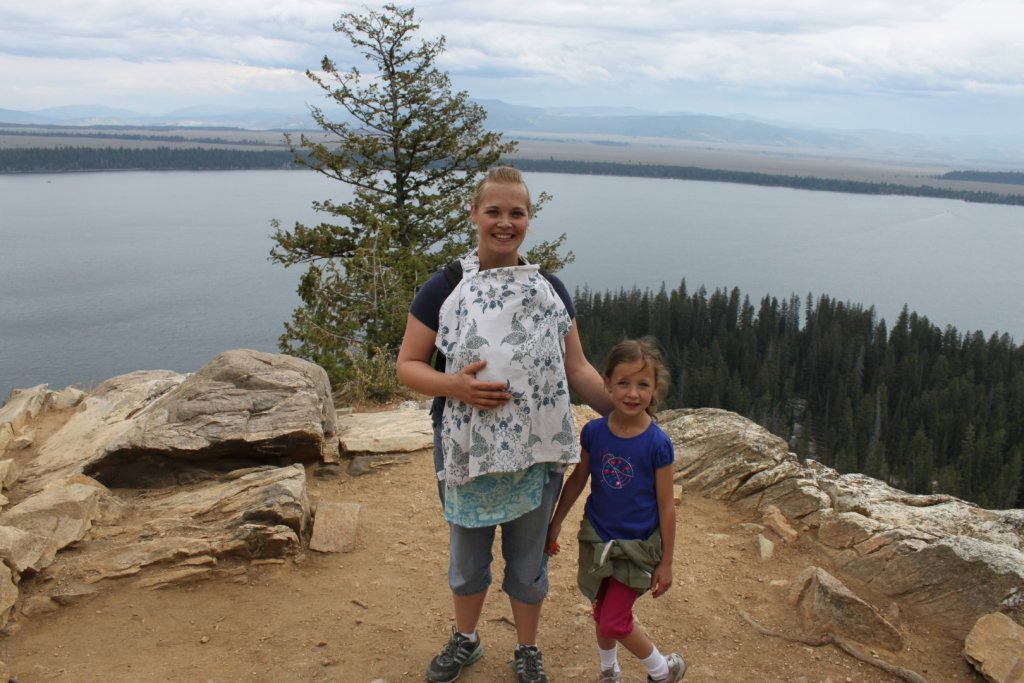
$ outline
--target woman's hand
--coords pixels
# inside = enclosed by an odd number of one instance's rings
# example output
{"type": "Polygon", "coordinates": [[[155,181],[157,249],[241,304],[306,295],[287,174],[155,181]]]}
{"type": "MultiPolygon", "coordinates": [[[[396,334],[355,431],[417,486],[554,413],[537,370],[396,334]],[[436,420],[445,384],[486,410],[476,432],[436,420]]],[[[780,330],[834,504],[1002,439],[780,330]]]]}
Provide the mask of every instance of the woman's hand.
{"type": "Polygon", "coordinates": [[[487,360],[481,360],[465,366],[455,375],[457,387],[452,396],[473,407],[483,410],[493,409],[502,405],[512,398],[507,382],[482,381],[476,379],[476,374],[486,366],[487,360]]]}

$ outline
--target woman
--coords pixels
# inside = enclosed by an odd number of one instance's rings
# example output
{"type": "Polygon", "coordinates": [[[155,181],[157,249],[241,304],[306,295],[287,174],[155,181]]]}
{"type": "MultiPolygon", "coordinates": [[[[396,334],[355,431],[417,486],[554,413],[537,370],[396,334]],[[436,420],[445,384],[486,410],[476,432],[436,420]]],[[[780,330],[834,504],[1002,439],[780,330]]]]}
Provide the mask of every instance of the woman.
{"type": "Polygon", "coordinates": [[[461,259],[462,278],[454,284],[439,270],[419,290],[411,307],[397,365],[399,381],[415,391],[436,397],[431,412],[435,427],[435,461],[441,497],[450,529],[449,585],[452,590],[456,623],[450,640],[429,665],[426,678],[434,683],[452,682],[484,652],[476,629],[491,580],[491,549],[497,525],[502,526],[502,550],[506,565],[502,589],[509,595],[518,641],[512,662],[519,683],[547,683],[537,639],[541,607],[548,590],[545,536],[566,467],[580,458],[569,398],[570,388],[597,411],[605,414],[611,406],[600,375],[585,358],[576,326],[571,298],[561,281],[524,262],[519,252],[529,225],[531,201],[527,187],[517,169],[502,166],[491,170],[478,186],[469,213],[478,231],[478,248],[461,259]],[[443,372],[430,365],[436,346],[444,352],[446,367],[443,372]]]}

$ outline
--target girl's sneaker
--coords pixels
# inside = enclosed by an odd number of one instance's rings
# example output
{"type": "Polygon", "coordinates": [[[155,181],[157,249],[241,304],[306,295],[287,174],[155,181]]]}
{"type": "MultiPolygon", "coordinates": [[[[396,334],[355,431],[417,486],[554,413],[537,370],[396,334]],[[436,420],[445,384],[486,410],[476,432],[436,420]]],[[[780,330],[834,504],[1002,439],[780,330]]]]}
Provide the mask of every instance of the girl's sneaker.
{"type": "Polygon", "coordinates": [[[669,670],[668,676],[660,680],[656,681],[648,675],[647,679],[648,683],[677,683],[683,679],[686,671],[686,665],[685,661],[681,655],[677,653],[672,653],[666,657],[669,670]]]}
{"type": "Polygon", "coordinates": [[[614,668],[603,670],[599,673],[598,683],[623,683],[622,673],[620,669],[614,668]]]}

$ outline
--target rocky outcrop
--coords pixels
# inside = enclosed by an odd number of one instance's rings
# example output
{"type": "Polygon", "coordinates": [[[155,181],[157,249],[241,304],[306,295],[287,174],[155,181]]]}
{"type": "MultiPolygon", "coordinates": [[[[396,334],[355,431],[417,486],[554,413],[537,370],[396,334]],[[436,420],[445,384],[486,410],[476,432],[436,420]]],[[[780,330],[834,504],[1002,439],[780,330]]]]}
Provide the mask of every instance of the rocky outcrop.
{"type": "Polygon", "coordinates": [[[304,464],[338,461],[337,418],[326,373],[316,365],[288,356],[245,350],[226,351],[191,376],[165,371],[134,372],[107,380],[86,394],[73,388],[53,393],[45,385],[14,391],[0,410],[0,623],[5,625],[15,611],[22,579],[39,576],[39,584],[59,587],[24,604],[21,613],[38,612],[40,604],[62,604],[95,591],[100,581],[121,579],[149,588],[245,571],[245,563],[295,553],[308,540],[311,522],[304,464]],[[60,552],[71,545],[77,549],[72,557],[60,552]]]}
{"type": "MultiPolygon", "coordinates": [[[[819,543],[835,574],[844,582],[894,601],[909,612],[937,616],[956,637],[963,638],[982,615],[1000,611],[1019,622],[1024,621],[1024,510],[988,511],[948,496],[914,496],[862,475],[843,475],[814,461],[802,461],[788,450],[786,442],[740,416],[720,410],[700,409],[667,412],[658,417],[676,446],[677,470],[689,487],[699,489],[707,495],[762,514],[767,521],[779,511],[807,541],[819,543]]],[[[776,518],[774,528],[782,528],[776,518]]]]}

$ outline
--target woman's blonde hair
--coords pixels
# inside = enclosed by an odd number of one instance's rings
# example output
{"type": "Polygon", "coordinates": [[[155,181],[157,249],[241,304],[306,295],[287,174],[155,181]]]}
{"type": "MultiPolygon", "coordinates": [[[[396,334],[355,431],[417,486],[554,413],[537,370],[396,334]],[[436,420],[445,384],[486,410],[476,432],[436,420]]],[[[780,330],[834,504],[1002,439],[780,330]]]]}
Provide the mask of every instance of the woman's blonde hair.
{"type": "Polygon", "coordinates": [[[487,184],[517,184],[521,185],[526,193],[528,211],[532,214],[532,203],[529,190],[521,172],[516,168],[509,166],[498,166],[490,168],[482,180],[477,184],[472,200],[472,207],[478,208],[487,184]]]}
{"type": "Polygon", "coordinates": [[[651,337],[646,337],[639,339],[625,340],[614,346],[609,353],[605,364],[604,377],[610,380],[615,368],[619,365],[643,360],[645,368],[649,363],[654,369],[655,379],[655,390],[651,401],[646,410],[653,417],[658,408],[658,404],[667,391],[669,384],[669,374],[660,347],[655,338],[651,337]]]}

